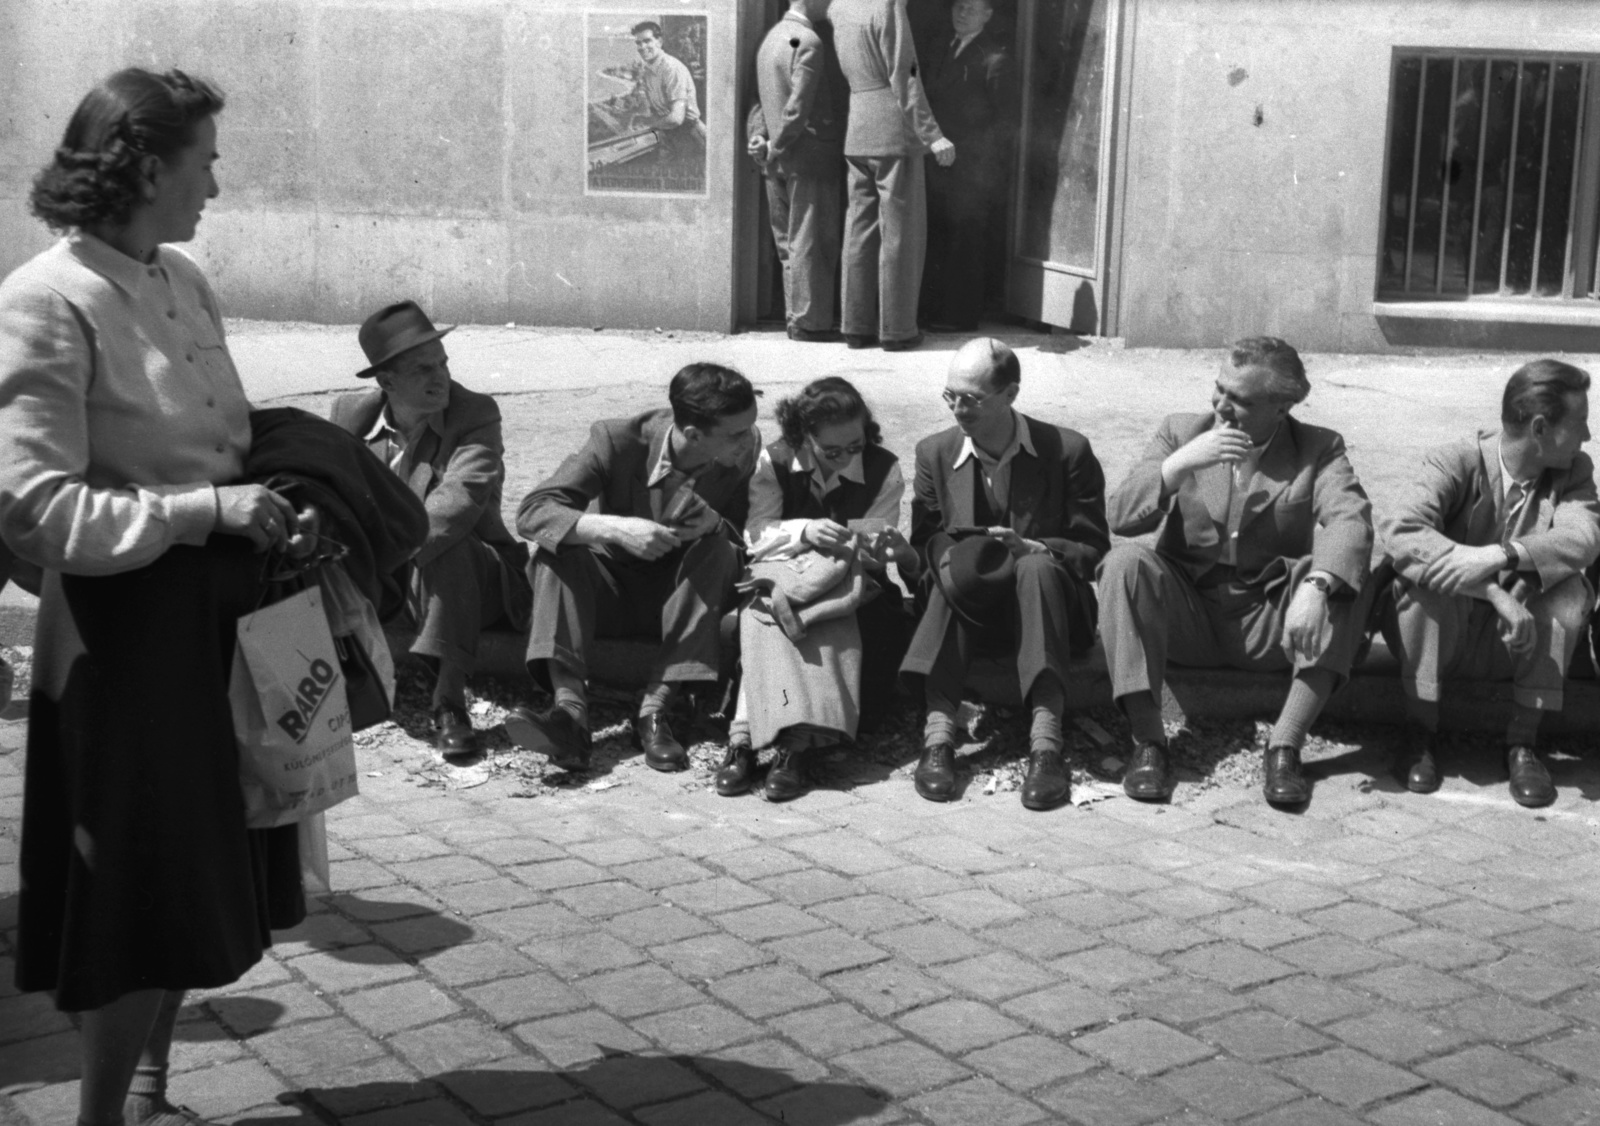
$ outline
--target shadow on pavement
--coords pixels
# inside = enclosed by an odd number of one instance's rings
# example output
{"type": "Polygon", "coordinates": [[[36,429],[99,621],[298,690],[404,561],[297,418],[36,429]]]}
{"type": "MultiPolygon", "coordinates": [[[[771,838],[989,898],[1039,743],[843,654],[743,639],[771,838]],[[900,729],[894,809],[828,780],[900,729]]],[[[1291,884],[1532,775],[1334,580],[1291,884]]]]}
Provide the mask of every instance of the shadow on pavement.
{"type": "Polygon", "coordinates": [[[417,1082],[375,1082],[342,1087],[313,1087],[279,1096],[279,1104],[299,1111],[298,1118],[279,1111],[233,1117],[234,1126],[283,1126],[287,1124],[337,1122],[387,1108],[405,1106],[404,1121],[452,1126],[469,1122],[472,1115],[489,1118],[540,1110],[542,1121],[600,1126],[620,1121],[606,1111],[630,1112],[655,1104],[673,1104],[645,1114],[652,1119],[712,1124],[746,1121],[751,1108],[776,1120],[818,1126],[841,1126],[883,1113],[890,1100],[882,1091],[847,1082],[803,1082],[782,1068],[696,1055],[648,1056],[618,1052],[568,1070],[545,1070],[533,1060],[505,1060],[479,1068],[448,1071],[417,1082]]]}

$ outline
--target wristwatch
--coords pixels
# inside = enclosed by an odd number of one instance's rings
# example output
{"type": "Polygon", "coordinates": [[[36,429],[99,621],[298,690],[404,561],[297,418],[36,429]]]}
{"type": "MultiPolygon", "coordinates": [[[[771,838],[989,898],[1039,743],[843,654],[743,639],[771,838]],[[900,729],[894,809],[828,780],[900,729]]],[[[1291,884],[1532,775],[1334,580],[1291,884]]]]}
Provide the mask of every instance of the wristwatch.
{"type": "Polygon", "coordinates": [[[1316,588],[1325,596],[1331,593],[1331,584],[1328,579],[1320,575],[1311,575],[1303,580],[1303,585],[1310,585],[1316,588]]]}
{"type": "Polygon", "coordinates": [[[1506,560],[1506,569],[1514,571],[1519,569],[1520,562],[1520,558],[1513,546],[1507,544],[1503,546],[1503,550],[1506,560]]]}

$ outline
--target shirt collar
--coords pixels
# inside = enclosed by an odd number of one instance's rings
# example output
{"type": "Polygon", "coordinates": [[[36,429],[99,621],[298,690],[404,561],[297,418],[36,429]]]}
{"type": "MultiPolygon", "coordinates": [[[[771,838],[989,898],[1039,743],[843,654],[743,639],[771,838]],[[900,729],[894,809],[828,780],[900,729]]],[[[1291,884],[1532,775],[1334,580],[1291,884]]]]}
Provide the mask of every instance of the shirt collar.
{"type": "MultiPolygon", "coordinates": [[[[365,441],[373,441],[388,437],[392,434],[396,438],[405,441],[404,436],[393,420],[387,398],[385,398],[373,426],[366,436],[365,441]]],[[[443,411],[437,411],[423,418],[423,425],[442,436],[442,419],[443,411]]]]}
{"type": "Polygon", "coordinates": [[[954,41],[956,49],[954,53],[958,56],[966,50],[977,36],[981,33],[981,30],[964,37],[958,34],[954,36],[954,41]]]}
{"type": "Polygon", "coordinates": [[[1497,439],[1497,454],[1501,475],[1501,495],[1505,497],[1513,483],[1519,484],[1527,493],[1532,491],[1538,479],[1537,475],[1532,479],[1521,481],[1515,479],[1504,460],[1503,451],[1503,445],[1497,439]]]}
{"type": "Polygon", "coordinates": [[[647,481],[647,487],[653,487],[665,479],[677,469],[672,460],[670,440],[673,428],[670,423],[661,430],[658,440],[660,441],[647,481]]]}
{"type": "Polygon", "coordinates": [[[823,472],[812,457],[808,448],[803,447],[793,454],[790,466],[791,472],[808,474],[821,492],[831,491],[841,479],[864,485],[865,481],[863,460],[864,455],[860,453],[854,455],[849,463],[842,469],[838,470],[832,479],[825,479],[823,472]]]}
{"type": "MultiPolygon", "coordinates": [[[[996,459],[992,459],[997,463],[1003,463],[1016,456],[1019,451],[1025,452],[1030,456],[1037,456],[1031,438],[1031,431],[1025,418],[1013,410],[1014,430],[1012,440],[996,459]]],[[[952,468],[959,468],[970,458],[984,459],[969,436],[965,436],[952,468]]]]}
{"type": "Polygon", "coordinates": [[[73,232],[69,237],[72,252],[80,261],[130,294],[135,293],[140,284],[153,273],[163,269],[159,247],[151,263],[142,263],[117,250],[98,238],[80,229],[73,232]]]}

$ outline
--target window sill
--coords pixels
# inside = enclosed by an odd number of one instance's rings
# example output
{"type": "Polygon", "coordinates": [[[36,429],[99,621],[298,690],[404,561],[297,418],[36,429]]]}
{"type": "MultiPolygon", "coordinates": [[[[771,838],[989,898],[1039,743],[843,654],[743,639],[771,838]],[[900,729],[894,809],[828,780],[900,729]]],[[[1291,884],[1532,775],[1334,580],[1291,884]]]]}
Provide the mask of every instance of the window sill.
{"type": "Polygon", "coordinates": [[[1600,302],[1532,301],[1459,300],[1455,301],[1391,301],[1379,300],[1372,303],[1373,316],[1401,320],[1463,322],[1493,324],[1521,324],[1600,328],[1600,302]]]}

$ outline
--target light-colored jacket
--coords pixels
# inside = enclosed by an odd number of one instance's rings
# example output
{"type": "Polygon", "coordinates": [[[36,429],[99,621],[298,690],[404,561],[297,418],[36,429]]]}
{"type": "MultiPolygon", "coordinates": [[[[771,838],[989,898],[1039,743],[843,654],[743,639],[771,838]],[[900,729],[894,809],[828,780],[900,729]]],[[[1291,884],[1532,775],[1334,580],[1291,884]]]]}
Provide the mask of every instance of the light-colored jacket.
{"type": "Polygon", "coordinates": [[[851,90],[844,154],[848,157],[920,155],[943,137],[924,93],[904,0],[835,0],[829,11],[839,63],[851,90]]]}

